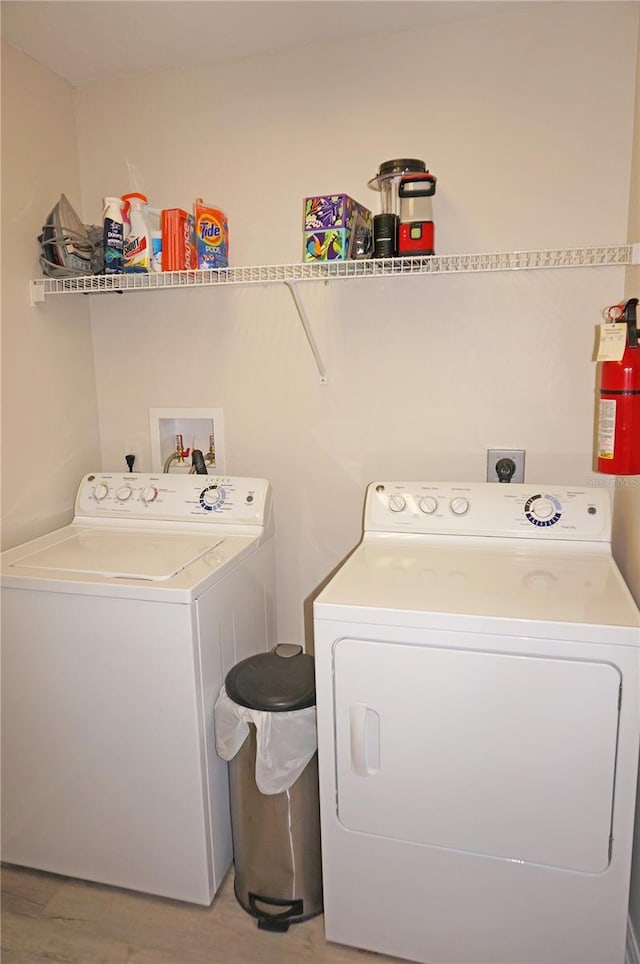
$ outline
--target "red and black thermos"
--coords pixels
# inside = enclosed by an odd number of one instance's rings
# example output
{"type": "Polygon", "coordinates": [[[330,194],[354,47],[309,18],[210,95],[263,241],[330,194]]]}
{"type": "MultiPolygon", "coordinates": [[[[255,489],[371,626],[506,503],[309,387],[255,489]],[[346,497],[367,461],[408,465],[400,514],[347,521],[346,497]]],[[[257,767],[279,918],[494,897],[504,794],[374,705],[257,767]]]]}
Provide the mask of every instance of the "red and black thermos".
{"type": "Polygon", "coordinates": [[[626,304],[620,321],[627,324],[626,344],[622,359],[618,361],[607,361],[602,363],[598,420],[597,451],[597,468],[599,472],[616,475],[640,475],[640,348],[636,315],[638,299],[633,297],[626,304]]]}

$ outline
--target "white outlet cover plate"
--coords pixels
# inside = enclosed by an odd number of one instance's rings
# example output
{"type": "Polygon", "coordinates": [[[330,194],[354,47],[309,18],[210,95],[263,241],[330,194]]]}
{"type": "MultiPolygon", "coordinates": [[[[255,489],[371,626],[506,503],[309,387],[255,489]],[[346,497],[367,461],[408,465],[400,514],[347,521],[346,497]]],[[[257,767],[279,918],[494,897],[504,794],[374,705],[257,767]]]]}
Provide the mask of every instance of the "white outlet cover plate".
{"type": "Polygon", "coordinates": [[[516,463],[516,470],[514,475],[510,481],[516,483],[521,483],[525,481],[524,475],[525,469],[525,450],[495,449],[489,449],[487,452],[487,466],[486,481],[500,483],[495,468],[497,462],[502,458],[510,458],[516,463]]]}

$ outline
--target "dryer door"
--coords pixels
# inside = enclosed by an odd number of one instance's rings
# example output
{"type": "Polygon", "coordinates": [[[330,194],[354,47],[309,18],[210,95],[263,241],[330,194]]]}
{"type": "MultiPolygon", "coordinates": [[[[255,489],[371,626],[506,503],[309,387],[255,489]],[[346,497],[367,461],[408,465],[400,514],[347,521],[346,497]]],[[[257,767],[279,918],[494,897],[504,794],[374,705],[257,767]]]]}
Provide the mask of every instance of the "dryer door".
{"type": "MultiPolygon", "coordinates": [[[[338,818],[347,829],[395,839],[597,874],[608,867],[621,677],[610,663],[452,648],[341,639],[334,648],[334,684],[338,818]]],[[[474,645],[487,647],[487,637],[477,636],[474,645]]],[[[503,637],[500,648],[511,648],[503,637]]]]}

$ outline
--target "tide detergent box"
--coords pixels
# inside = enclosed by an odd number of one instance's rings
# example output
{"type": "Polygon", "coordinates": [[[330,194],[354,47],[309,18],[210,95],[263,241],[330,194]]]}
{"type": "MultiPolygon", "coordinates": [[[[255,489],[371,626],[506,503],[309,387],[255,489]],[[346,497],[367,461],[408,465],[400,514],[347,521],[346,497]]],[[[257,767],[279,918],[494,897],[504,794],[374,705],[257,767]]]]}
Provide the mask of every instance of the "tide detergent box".
{"type": "Polygon", "coordinates": [[[194,230],[194,217],[185,210],[178,208],[163,209],[161,213],[162,263],[162,271],[194,270],[197,266],[194,230]]]}
{"type": "Polygon", "coordinates": [[[204,203],[202,199],[198,198],[195,203],[195,233],[197,260],[197,268],[202,269],[212,269],[228,267],[229,263],[229,252],[228,223],[225,214],[220,210],[204,203]]]}
{"type": "Polygon", "coordinates": [[[304,209],[303,224],[304,242],[303,259],[307,261],[342,260],[370,256],[372,245],[372,212],[346,194],[337,194],[308,197],[304,199],[304,209]]]}

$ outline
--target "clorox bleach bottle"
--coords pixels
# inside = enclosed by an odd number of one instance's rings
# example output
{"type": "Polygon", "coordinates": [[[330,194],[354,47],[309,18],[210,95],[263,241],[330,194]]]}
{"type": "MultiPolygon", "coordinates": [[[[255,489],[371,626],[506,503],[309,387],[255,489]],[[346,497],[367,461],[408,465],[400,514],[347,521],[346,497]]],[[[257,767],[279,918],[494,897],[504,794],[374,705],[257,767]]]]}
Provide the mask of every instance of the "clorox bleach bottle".
{"type": "Polygon", "coordinates": [[[144,195],[134,192],[122,196],[122,201],[124,206],[125,234],[123,245],[123,271],[141,273],[151,271],[152,248],[151,233],[147,212],[148,199],[144,195]]]}

